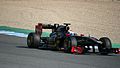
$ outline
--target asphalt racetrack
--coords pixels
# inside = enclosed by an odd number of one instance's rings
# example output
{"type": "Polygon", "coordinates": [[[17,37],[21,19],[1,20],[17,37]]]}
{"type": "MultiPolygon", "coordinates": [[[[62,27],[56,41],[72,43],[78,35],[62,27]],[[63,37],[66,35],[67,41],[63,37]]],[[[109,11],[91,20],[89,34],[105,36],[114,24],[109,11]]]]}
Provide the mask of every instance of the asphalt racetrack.
{"type": "Polygon", "coordinates": [[[27,48],[26,42],[26,38],[21,38],[13,36],[1,35],[0,36],[0,68],[120,68],[120,55],[114,55],[114,54],[106,56],[99,55],[93,54],[81,55],[77,55],[64,53],[57,51],[46,50],[36,49],[31,49],[27,48]]]}

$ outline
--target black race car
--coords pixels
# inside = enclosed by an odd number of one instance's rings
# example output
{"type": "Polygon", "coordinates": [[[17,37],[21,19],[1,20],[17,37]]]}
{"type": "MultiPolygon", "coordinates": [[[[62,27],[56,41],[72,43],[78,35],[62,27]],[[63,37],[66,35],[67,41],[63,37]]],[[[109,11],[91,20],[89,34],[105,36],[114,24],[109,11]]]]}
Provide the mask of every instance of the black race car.
{"type": "Polygon", "coordinates": [[[47,24],[37,23],[39,24],[35,26],[35,32],[29,33],[29,34],[27,38],[27,44],[29,48],[38,48],[40,47],[45,48],[49,48],[63,51],[69,53],[74,53],[81,54],[88,53],[92,50],[93,53],[96,53],[96,49],[95,47],[99,47],[97,49],[98,51],[97,52],[100,54],[106,55],[110,53],[116,52],[115,49],[112,48],[111,40],[107,37],[103,37],[99,39],[95,38],[96,37],[85,36],[82,34],[79,36],[74,33],[74,34],[69,32],[69,25],[71,24],[67,23],[62,24],[64,25],[56,24],[47,24]],[[51,32],[49,37],[41,37],[41,36],[43,29],[50,29],[53,31],[51,32]]]}

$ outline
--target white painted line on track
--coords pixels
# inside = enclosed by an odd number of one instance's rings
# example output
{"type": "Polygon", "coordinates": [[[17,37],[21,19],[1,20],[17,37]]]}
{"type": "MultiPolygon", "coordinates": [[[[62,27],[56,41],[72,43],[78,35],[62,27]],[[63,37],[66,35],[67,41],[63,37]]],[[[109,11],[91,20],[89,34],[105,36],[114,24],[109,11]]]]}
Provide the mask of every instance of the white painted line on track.
{"type": "Polygon", "coordinates": [[[0,34],[10,35],[14,36],[23,37],[27,37],[27,34],[21,33],[10,31],[0,30],[0,34]]]}

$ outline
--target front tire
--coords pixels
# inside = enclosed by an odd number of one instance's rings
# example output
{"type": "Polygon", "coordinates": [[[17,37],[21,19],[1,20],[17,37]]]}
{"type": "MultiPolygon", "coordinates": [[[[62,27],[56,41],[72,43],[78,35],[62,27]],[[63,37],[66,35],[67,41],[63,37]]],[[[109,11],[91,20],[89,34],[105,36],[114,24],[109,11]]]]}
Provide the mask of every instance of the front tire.
{"type": "Polygon", "coordinates": [[[64,42],[64,52],[67,53],[71,53],[71,47],[72,49],[71,41],[70,37],[69,37],[65,39],[64,42]]]}
{"type": "Polygon", "coordinates": [[[39,46],[40,40],[40,36],[34,33],[29,33],[28,37],[27,38],[27,44],[29,48],[38,48],[39,46]]]}
{"type": "Polygon", "coordinates": [[[106,37],[101,37],[103,38],[98,39],[103,43],[99,45],[98,48],[101,55],[108,55],[110,52],[112,47],[111,40],[110,39],[106,37]]]}

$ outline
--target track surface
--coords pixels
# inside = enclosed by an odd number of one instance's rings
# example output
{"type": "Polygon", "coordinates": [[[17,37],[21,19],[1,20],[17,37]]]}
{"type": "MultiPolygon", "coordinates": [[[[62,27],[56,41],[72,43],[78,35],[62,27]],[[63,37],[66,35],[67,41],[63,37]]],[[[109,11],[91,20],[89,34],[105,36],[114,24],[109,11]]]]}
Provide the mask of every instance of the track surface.
{"type": "Polygon", "coordinates": [[[120,68],[120,55],[114,55],[104,56],[92,54],[90,55],[76,55],[63,53],[56,51],[45,50],[37,49],[31,49],[27,48],[26,42],[26,38],[21,38],[12,36],[0,35],[0,68],[120,68]]]}

